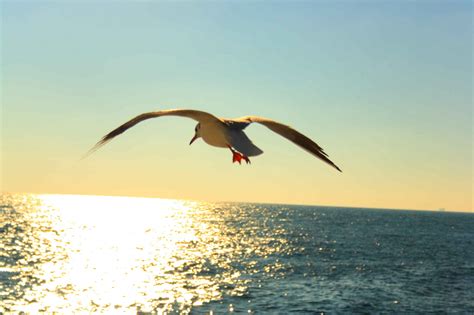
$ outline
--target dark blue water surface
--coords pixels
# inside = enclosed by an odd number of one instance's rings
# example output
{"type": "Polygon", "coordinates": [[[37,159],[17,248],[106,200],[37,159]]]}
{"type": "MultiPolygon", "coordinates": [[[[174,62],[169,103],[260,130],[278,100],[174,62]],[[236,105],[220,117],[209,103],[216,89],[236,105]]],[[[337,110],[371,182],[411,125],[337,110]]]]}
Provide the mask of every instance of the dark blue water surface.
{"type": "Polygon", "coordinates": [[[2,209],[0,225],[0,312],[84,312],[158,313],[163,311],[173,313],[290,313],[474,313],[474,213],[461,213],[343,208],[329,207],[231,203],[163,202],[158,199],[74,196],[53,197],[16,195],[4,195],[1,200],[2,209]]]}
{"type": "MultiPolygon", "coordinates": [[[[240,205],[226,216],[227,224],[234,227],[244,237],[264,237],[269,234],[288,242],[287,246],[263,259],[258,259],[256,270],[263,270],[270,266],[271,273],[259,272],[248,276],[252,279],[246,297],[230,298],[225,302],[231,302],[238,308],[245,308],[242,298],[250,299],[254,309],[264,312],[389,312],[474,312],[474,214],[456,213],[299,206],[264,205],[240,205]],[[249,207],[257,207],[258,211],[249,211],[249,207]]],[[[278,246],[282,245],[270,242],[267,246],[278,246]]],[[[213,309],[214,302],[205,308],[213,309]]]]}

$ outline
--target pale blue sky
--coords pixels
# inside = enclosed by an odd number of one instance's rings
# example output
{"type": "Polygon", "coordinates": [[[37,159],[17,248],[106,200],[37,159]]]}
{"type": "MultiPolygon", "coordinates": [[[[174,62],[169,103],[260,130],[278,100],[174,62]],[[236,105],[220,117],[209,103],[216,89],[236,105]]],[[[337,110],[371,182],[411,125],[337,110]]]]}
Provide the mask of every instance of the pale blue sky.
{"type": "Polygon", "coordinates": [[[2,61],[3,191],[20,191],[148,195],[179,198],[264,201],[415,208],[443,207],[464,210],[472,210],[472,5],[470,1],[314,2],[125,2],[29,3],[2,2],[2,61]],[[165,119],[148,123],[118,139],[92,160],[68,170],[68,166],[104,134],[129,118],[141,112],[172,107],[200,108],[228,118],[252,114],[266,116],[293,125],[320,143],[344,172],[342,176],[261,128],[253,127],[247,131],[267,154],[256,159],[251,169],[238,169],[230,164],[230,155],[201,144],[188,148],[195,123],[177,119],[165,119]],[[224,172],[241,186],[228,192],[211,193],[225,177],[210,174],[224,172]],[[135,179],[135,184],[110,185],[118,178],[135,179]],[[173,174],[182,177],[186,171],[186,180],[169,180],[173,174]],[[276,182],[287,182],[290,187],[273,186],[276,182]],[[309,186],[321,192],[317,194],[308,193],[309,186]],[[202,184],[203,175],[211,182],[202,184]]]}

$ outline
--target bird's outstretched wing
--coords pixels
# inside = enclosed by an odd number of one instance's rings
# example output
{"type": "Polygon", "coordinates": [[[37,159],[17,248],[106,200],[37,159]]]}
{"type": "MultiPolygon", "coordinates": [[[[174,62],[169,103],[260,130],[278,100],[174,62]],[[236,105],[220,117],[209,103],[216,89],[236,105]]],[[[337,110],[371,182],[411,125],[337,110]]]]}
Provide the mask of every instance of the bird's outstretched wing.
{"type": "Polygon", "coordinates": [[[199,122],[212,121],[220,121],[220,119],[207,112],[195,110],[185,109],[172,109],[170,110],[166,110],[150,112],[144,113],[137,116],[118,127],[110,132],[106,135],[98,142],[84,155],[83,159],[91,154],[104,145],[110,141],[115,137],[121,134],[130,128],[143,121],[148,119],[153,118],[164,116],[178,116],[190,118],[195,120],[199,122]]]}
{"type": "MultiPolygon", "coordinates": [[[[265,126],[276,133],[284,137],[328,164],[336,169],[341,172],[342,172],[340,168],[331,161],[328,156],[321,147],[312,140],[291,127],[275,121],[266,118],[255,116],[246,116],[232,120],[238,123],[259,123],[265,126]]],[[[242,128],[246,125],[242,124],[242,128]]]]}

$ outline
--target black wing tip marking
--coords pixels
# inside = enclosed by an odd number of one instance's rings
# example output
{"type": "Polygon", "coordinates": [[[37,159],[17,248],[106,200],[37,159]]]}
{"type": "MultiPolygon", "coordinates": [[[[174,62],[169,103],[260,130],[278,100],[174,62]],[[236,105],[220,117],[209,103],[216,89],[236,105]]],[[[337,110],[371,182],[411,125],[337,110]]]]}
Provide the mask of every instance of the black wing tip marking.
{"type": "MultiPolygon", "coordinates": [[[[311,153],[316,157],[318,158],[327,164],[331,166],[337,170],[342,173],[343,172],[335,163],[331,161],[327,155],[328,154],[322,155],[322,154],[320,155],[314,152],[309,152],[311,153]]],[[[322,153],[324,152],[320,152],[318,153],[322,153]]]]}
{"type": "Polygon", "coordinates": [[[343,173],[343,172],[337,165],[333,164],[333,167],[337,169],[339,172],[343,173]]]}
{"type": "Polygon", "coordinates": [[[325,153],[325,152],[321,150],[321,153],[325,154],[324,155],[324,156],[319,157],[325,162],[336,169],[337,170],[342,173],[343,172],[335,163],[330,160],[328,155],[326,154],[325,153]]]}
{"type": "Polygon", "coordinates": [[[93,154],[95,152],[101,147],[107,143],[111,140],[111,138],[107,139],[105,138],[107,137],[103,137],[100,141],[95,144],[87,153],[82,156],[80,160],[84,160],[85,159],[89,156],[93,154]]]}

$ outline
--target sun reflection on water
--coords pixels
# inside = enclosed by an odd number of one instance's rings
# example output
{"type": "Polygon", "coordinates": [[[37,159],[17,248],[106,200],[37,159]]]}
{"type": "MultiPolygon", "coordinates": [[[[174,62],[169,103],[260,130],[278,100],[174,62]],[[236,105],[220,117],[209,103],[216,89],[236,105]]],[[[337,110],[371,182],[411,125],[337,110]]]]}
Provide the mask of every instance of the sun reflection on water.
{"type": "MultiPolygon", "coordinates": [[[[0,311],[23,311],[31,313],[46,312],[98,312],[102,313],[173,312],[187,313],[195,306],[222,299],[223,294],[238,296],[246,295],[248,277],[243,276],[242,272],[251,273],[257,261],[250,259],[237,266],[235,262],[245,256],[266,257],[270,252],[281,249],[285,241],[262,237],[251,237],[259,232],[255,227],[247,227],[248,235],[243,235],[238,228],[228,224],[232,217],[221,215],[222,208],[215,204],[143,198],[87,196],[43,195],[39,196],[7,195],[1,203],[12,205],[3,208],[1,230],[3,236],[2,255],[6,262],[0,268],[9,280],[1,297],[0,311]]],[[[277,264],[266,268],[279,268],[277,264]]]]}

